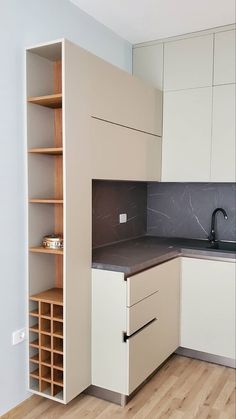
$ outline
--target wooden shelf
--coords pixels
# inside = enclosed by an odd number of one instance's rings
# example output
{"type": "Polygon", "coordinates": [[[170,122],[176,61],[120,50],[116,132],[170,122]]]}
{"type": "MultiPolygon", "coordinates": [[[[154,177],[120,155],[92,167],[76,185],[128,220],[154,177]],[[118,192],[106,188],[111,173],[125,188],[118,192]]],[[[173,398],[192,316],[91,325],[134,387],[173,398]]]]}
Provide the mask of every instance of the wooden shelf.
{"type": "Polygon", "coordinates": [[[63,148],[61,147],[54,147],[50,148],[35,148],[29,149],[29,153],[41,154],[50,155],[62,155],[63,153],[63,148]]]}
{"type": "Polygon", "coordinates": [[[39,324],[37,324],[32,326],[28,329],[32,332],[38,332],[39,330],[39,324]]]}
{"type": "Polygon", "coordinates": [[[33,203],[48,204],[63,204],[63,200],[61,199],[49,199],[33,198],[35,199],[31,199],[30,198],[29,203],[33,203]]]}
{"type": "Polygon", "coordinates": [[[39,253],[54,254],[59,255],[63,255],[63,249],[51,249],[45,248],[42,246],[38,246],[34,247],[30,247],[29,250],[30,252],[39,253]]]}
{"type": "Polygon", "coordinates": [[[57,94],[54,94],[43,96],[28,97],[28,102],[31,103],[47,107],[55,109],[57,108],[61,108],[62,106],[62,94],[61,93],[57,94]]]}
{"type": "Polygon", "coordinates": [[[63,289],[61,288],[53,288],[51,289],[50,289],[34,295],[30,297],[30,300],[35,301],[40,301],[59,305],[63,305],[63,289]]]}

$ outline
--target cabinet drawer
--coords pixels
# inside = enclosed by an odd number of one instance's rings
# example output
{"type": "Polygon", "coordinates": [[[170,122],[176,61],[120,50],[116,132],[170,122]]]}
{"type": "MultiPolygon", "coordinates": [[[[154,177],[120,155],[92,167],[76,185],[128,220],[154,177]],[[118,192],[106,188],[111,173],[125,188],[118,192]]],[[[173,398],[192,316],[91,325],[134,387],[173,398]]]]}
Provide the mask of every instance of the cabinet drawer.
{"type": "Polygon", "coordinates": [[[128,349],[129,365],[128,388],[128,394],[130,394],[152,373],[160,364],[163,360],[161,359],[158,351],[159,339],[159,321],[155,320],[150,324],[139,332],[133,336],[127,341],[128,349]]]}
{"type": "Polygon", "coordinates": [[[159,291],[158,276],[159,266],[152,268],[127,278],[127,306],[129,307],[135,304],[145,298],[158,291],[159,291]]]}
{"type": "Polygon", "coordinates": [[[159,292],[157,292],[146,298],[129,308],[127,308],[127,336],[131,335],[153,319],[158,317],[158,306],[159,292]]]}

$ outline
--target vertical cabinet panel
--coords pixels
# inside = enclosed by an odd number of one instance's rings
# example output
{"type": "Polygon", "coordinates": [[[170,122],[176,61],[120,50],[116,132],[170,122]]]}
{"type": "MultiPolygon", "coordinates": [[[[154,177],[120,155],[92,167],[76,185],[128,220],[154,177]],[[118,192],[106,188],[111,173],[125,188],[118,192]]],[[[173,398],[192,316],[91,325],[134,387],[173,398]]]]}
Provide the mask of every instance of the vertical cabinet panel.
{"type": "Polygon", "coordinates": [[[235,83],[235,62],[236,56],[235,58],[236,44],[236,30],[221,32],[215,34],[214,62],[214,84],[216,85],[230,83],[235,83]]]}
{"type": "Polygon", "coordinates": [[[182,308],[181,321],[181,346],[187,348],[221,356],[231,358],[235,358],[235,269],[235,263],[183,258],[182,263],[182,289],[181,304],[182,308]]]}
{"type": "Polygon", "coordinates": [[[164,116],[163,139],[162,179],[162,181],[170,181],[174,182],[181,181],[189,182],[193,181],[209,181],[210,177],[211,137],[211,123],[212,101],[212,88],[201,88],[175,92],[166,92],[164,98],[164,116]]]}
{"type": "Polygon", "coordinates": [[[175,90],[211,86],[212,84],[213,60],[213,35],[206,35],[208,36],[194,37],[165,43],[164,50],[164,90],[175,90]]]}
{"type": "Polygon", "coordinates": [[[235,182],[236,178],[236,166],[235,162],[236,158],[235,129],[235,84],[216,86],[213,91],[213,116],[212,139],[212,150],[211,173],[211,181],[216,182],[235,182]]]}
{"type": "Polygon", "coordinates": [[[134,48],[133,51],[133,74],[150,83],[157,88],[161,90],[163,89],[163,47],[164,49],[163,42],[159,44],[134,48]]]}

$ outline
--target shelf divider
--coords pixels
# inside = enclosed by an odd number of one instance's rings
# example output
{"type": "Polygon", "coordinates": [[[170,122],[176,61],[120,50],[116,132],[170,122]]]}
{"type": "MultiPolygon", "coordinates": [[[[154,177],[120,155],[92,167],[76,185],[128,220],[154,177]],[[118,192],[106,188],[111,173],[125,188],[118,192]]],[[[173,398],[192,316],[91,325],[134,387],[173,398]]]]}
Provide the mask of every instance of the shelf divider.
{"type": "Polygon", "coordinates": [[[31,103],[47,107],[54,109],[61,108],[62,106],[62,94],[60,93],[58,94],[54,94],[43,96],[39,96],[29,97],[28,99],[28,103],[31,103]]]}

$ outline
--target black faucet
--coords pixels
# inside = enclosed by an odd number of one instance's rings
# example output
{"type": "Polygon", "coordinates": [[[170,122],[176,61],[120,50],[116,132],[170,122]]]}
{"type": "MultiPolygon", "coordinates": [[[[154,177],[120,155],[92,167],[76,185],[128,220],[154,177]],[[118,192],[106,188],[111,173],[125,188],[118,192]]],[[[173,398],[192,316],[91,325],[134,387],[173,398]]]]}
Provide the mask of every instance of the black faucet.
{"type": "Polygon", "coordinates": [[[216,221],[216,215],[218,212],[222,212],[223,216],[224,214],[224,219],[227,220],[228,218],[228,216],[226,212],[223,208],[217,208],[213,211],[211,221],[211,231],[209,237],[210,242],[214,244],[215,243],[217,242],[216,237],[216,225],[215,227],[216,221]]]}

